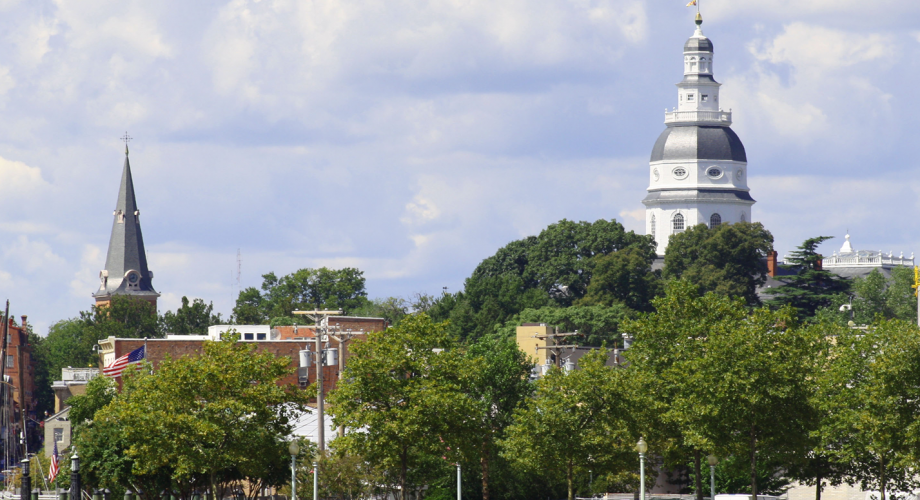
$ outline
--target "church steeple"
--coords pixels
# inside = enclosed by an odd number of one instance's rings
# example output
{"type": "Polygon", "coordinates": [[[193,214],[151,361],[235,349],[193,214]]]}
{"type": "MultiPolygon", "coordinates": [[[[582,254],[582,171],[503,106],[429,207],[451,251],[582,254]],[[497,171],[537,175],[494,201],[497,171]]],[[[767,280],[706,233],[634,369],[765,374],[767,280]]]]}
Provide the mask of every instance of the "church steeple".
{"type": "Polygon", "coordinates": [[[156,307],[156,300],[159,295],[152,286],[153,273],[148,269],[146,254],[139,219],[140,214],[137,206],[126,142],[124,167],[113,217],[114,218],[105,267],[100,273],[100,287],[94,295],[98,306],[107,304],[113,295],[128,295],[149,301],[156,307]]]}

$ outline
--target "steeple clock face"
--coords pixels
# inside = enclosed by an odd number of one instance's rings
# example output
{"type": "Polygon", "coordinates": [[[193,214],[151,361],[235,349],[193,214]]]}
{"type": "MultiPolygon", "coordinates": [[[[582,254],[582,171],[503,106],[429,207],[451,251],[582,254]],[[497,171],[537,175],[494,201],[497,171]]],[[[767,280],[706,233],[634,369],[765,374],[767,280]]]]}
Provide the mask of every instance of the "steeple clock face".
{"type": "Polygon", "coordinates": [[[127,279],[130,285],[135,285],[138,283],[139,279],[139,274],[133,271],[128,273],[127,279]]]}

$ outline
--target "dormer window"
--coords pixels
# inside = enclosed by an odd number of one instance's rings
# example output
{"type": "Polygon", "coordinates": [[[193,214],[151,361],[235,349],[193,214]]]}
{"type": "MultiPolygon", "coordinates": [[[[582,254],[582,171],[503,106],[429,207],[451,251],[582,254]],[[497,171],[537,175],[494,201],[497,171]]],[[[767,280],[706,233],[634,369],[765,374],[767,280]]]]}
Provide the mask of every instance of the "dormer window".
{"type": "Polygon", "coordinates": [[[708,100],[708,95],[704,94],[701,94],[701,102],[707,102],[708,100]]]}
{"type": "Polygon", "coordinates": [[[123,224],[125,221],[125,217],[124,213],[120,210],[119,210],[117,211],[116,212],[116,219],[117,223],[123,224]]]}

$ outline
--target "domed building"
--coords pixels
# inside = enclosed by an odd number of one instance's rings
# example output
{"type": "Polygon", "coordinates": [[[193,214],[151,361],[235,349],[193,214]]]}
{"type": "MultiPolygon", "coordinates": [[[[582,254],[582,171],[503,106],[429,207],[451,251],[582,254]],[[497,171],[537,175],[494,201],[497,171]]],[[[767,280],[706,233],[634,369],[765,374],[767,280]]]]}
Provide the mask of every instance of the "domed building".
{"type": "Polygon", "coordinates": [[[670,111],[664,111],[666,128],[657,139],[651,154],[648,194],[642,203],[646,206],[646,231],[656,239],[658,255],[664,255],[670,235],[681,232],[694,225],[704,223],[711,227],[724,223],[751,221],[751,208],[755,201],[750,195],[747,185],[747,165],[744,147],[740,139],[730,127],[732,122],[731,112],[722,110],[719,99],[719,84],[713,77],[713,43],[701,32],[702,19],[698,12],[696,19],[697,29],[684,45],[684,79],[678,83],[678,106],[670,111]]]}

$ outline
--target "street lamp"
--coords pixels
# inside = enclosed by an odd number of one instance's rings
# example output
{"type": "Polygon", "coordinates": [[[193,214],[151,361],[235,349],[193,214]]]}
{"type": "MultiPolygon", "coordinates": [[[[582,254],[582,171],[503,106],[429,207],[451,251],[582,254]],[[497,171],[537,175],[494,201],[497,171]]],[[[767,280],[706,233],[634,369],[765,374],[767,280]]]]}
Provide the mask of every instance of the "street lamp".
{"type": "Polygon", "coordinates": [[[313,461],[313,496],[314,500],[318,498],[318,465],[317,461],[313,461]]]}
{"type": "Polygon", "coordinates": [[[640,438],[636,445],[636,449],[639,453],[640,465],[640,500],[645,500],[645,472],[644,468],[645,460],[645,454],[648,448],[646,443],[643,437],[640,438]]]}
{"type": "Polygon", "coordinates": [[[292,500],[297,500],[296,491],[296,458],[300,451],[300,448],[296,440],[292,440],[289,445],[288,450],[291,457],[291,464],[292,480],[291,484],[292,490],[292,500]]]}
{"type": "Polygon", "coordinates": [[[715,468],[718,463],[718,458],[714,455],[710,454],[707,458],[707,460],[711,470],[711,479],[710,483],[711,489],[711,499],[715,500],[716,491],[715,486],[715,468]]]}

